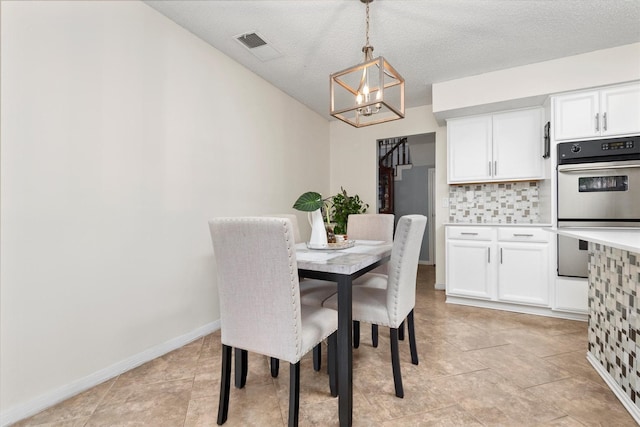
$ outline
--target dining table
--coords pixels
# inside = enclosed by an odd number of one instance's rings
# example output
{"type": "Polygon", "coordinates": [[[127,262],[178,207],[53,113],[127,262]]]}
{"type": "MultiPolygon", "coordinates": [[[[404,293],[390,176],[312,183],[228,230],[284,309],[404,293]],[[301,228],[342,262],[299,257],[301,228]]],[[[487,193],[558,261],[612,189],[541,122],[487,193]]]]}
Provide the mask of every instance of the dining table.
{"type": "Polygon", "coordinates": [[[309,278],[329,281],[337,283],[338,307],[337,354],[338,395],[339,403],[339,420],[340,426],[351,426],[353,409],[352,336],[352,281],[382,264],[389,261],[393,242],[366,240],[346,241],[342,244],[328,244],[326,248],[312,249],[305,243],[296,244],[296,256],[299,276],[309,278]]]}

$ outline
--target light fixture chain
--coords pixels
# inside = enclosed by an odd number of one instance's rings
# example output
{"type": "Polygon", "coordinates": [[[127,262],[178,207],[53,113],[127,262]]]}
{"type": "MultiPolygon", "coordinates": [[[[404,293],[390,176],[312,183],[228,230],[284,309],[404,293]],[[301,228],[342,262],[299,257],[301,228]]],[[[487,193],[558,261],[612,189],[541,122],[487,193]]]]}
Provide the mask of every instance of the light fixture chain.
{"type": "Polygon", "coordinates": [[[369,28],[370,24],[369,13],[369,1],[367,1],[366,4],[366,42],[365,46],[369,46],[369,28]]]}

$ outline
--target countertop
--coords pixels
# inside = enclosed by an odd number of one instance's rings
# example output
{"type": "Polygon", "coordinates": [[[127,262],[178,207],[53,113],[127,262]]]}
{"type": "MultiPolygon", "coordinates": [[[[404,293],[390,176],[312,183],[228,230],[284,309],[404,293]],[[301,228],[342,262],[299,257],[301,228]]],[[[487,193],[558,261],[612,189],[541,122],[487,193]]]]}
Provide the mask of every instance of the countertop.
{"type": "Polygon", "coordinates": [[[557,234],[580,239],[609,246],[636,253],[640,253],[640,228],[615,228],[611,227],[593,228],[567,227],[561,228],[547,228],[546,230],[557,234]]]}
{"type": "Polygon", "coordinates": [[[460,223],[446,222],[442,225],[447,226],[482,226],[487,227],[485,226],[496,227],[539,227],[548,228],[553,226],[549,223],[460,223]]]}

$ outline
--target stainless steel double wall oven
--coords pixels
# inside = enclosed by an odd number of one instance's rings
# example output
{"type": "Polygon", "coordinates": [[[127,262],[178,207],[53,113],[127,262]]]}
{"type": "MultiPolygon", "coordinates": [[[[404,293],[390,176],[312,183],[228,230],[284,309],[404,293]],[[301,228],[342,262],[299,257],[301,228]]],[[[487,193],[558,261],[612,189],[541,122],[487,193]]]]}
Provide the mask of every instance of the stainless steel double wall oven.
{"type": "MultiPolygon", "coordinates": [[[[558,151],[557,185],[558,227],[640,227],[640,135],[613,139],[559,143],[557,147],[558,151]]],[[[558,236],[558,274],[562,276],[587,277],[587,242],[562,236],[558,236]]]]}

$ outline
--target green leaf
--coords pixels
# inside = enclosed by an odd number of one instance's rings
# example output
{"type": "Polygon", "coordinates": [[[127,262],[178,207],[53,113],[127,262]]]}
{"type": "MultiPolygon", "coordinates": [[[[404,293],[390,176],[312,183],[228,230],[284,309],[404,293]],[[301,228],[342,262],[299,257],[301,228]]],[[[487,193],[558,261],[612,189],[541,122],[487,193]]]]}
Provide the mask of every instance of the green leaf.
{"type": "Polygon", "coordinates": [[[306,192],[300,196],[294,204],[293,208],[301,211],[305,211],[310,212],[319,209],[323,206],[323,200],[321,194],[314,192],[306,192]]]}

